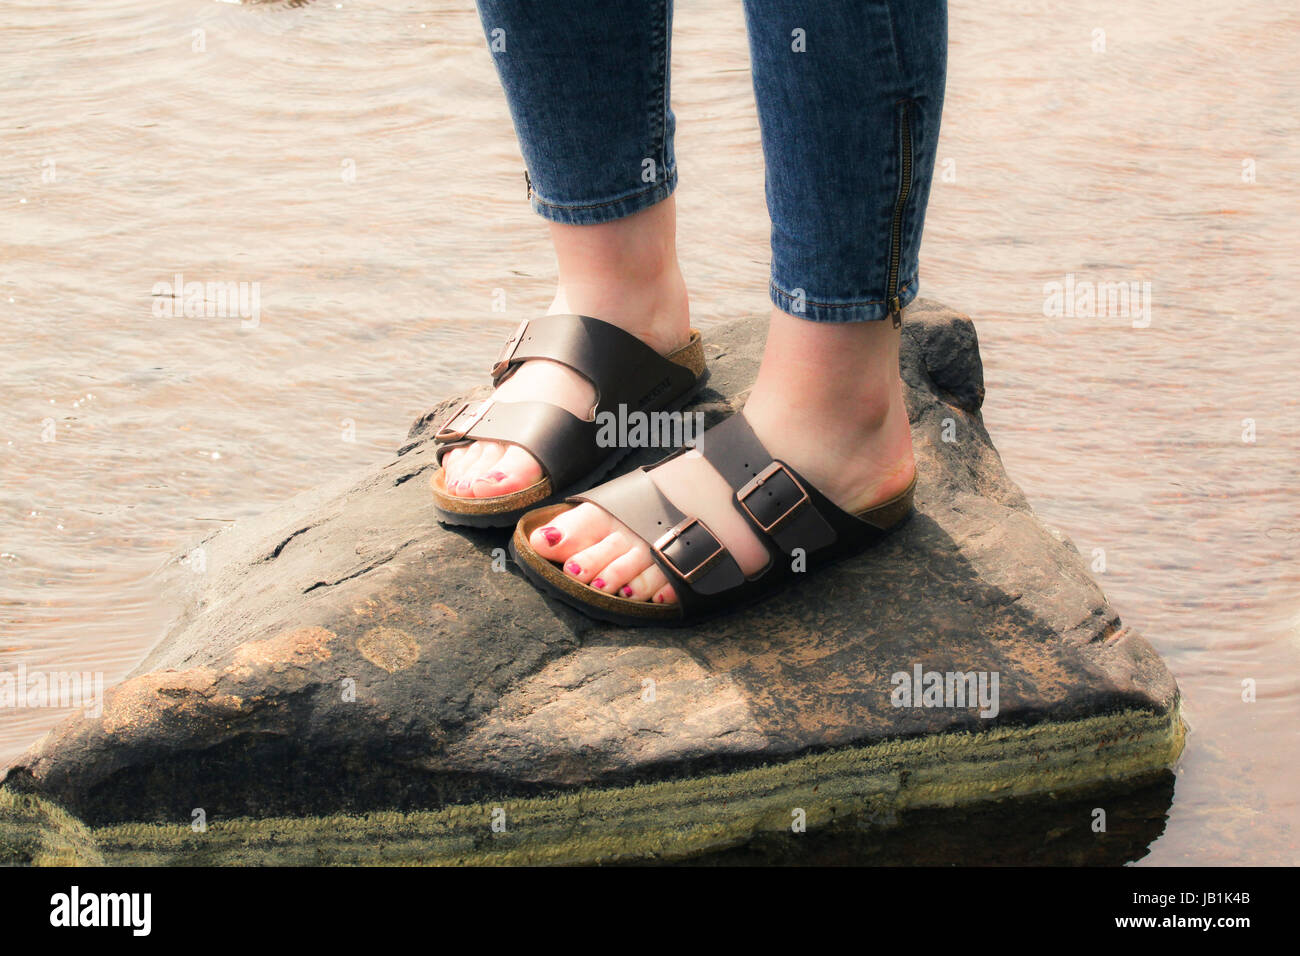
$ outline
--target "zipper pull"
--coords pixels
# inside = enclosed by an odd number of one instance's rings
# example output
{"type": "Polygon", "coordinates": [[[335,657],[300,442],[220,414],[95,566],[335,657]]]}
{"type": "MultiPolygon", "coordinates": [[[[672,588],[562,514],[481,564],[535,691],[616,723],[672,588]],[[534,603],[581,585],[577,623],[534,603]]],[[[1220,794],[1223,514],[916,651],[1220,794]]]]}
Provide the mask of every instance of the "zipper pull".
{"type": "Polygon", "coordinates": [[[531,179],[528,171],[525,167],[524,173],[524,177],[526,185],[526,198],[530,201],[533,194],[533,189],[531,183],[531,179]]]}
{"type": "Polygon", "coordinates": [[[892,320],[893,328],[897,329],[902,327],[902,309],[900,297],[895,296],[889,300],[889,307],[892,320]]]}

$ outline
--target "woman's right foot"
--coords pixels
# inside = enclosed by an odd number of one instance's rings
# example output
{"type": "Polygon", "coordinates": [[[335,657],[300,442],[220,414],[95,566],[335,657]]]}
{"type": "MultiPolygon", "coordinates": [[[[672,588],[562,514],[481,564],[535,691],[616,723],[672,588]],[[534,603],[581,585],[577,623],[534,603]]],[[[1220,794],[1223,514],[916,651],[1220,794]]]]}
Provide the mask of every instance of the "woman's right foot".
{"type": "MultiPolygon", "coordinates": [[[[519,446],[493,441],[477,441],[466,447],[453,449],[444,457],[445,486],[448,493],[461,497],[490,497],[509,494],[531,486],[542,478],[543,470],[534,457],[519,446]]],[[[595,401],[595,390],[590,382],[571,368],[549,360],[539,359],[525,362],[493,392],[492,400],[504,402],[532,401],[543,395],[546,402],[562,407],[581,419],[589,414],[595,401]]]]}

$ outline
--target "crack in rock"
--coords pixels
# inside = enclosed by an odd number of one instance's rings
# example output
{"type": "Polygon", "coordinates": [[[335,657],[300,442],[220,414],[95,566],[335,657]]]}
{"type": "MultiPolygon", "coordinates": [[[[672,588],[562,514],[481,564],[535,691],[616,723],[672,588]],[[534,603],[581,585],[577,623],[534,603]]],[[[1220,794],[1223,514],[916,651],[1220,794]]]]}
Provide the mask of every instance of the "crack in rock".
{"type": "Polygon", "coordinates": [[[316,525],[308,525],[299,529],[288,536],[275,547],[273,551],[259,559],[259,563],[264,563],[277,559],[288,543],[296,537],[312,529],[316,525]]]}

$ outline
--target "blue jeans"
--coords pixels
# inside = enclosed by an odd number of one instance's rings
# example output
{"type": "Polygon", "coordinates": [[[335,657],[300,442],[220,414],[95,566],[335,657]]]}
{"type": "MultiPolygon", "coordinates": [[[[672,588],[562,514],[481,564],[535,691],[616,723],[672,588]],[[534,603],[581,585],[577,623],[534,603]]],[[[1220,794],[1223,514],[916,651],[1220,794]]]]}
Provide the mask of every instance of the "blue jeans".
{"type": "MultiPolygon", "coordinates": [[[[793,316],[817,321],[846,322],[896,318],[917,293],[918,255],[934,163],[944,91],[947,38],[947,0],[745,0],[751,64],[766,167],[766,196],[771,222],[771,299],[793,316]]],[[[669,75],[672,2],[662,0],[478,0],[479,12],[512,115],[527,169],[531,204],[539,215],[562,224],[593,224],[617,219],[664,200],[677,185],[669,75]]]]}

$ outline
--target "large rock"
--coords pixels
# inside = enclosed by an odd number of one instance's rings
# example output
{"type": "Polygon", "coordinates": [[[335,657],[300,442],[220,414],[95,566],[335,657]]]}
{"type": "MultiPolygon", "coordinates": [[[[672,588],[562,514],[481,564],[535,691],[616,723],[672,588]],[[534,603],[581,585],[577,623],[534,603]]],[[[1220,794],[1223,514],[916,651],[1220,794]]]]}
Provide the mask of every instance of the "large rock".
{"type": "MultiPolygon", "coordinates": [[[[387,811],[357,824],[360,844],[404,834],[418,860],[569,861],[685,857],[737,846],[806,818],[810,832],[847,818],[881,823],[907,812],[1149,784],[1180,752],[1183,732],[1176,683],[1148,644],[1119,621],[1068,539],[1041,523],[1005,472],[981,422],[982,372],[971,320],[934,304],[917,303],[904,326],[902,365],[919,470],[918,514],[883,546],[803,582],[783,598],[691,630],[640,630],[601,625],[540,596],[504,558],[505,532],[446,530],[435,523],[426,482],[434,466],[431,429],[458,399],[446,401],[415,424],[407,443],[390,461],[215,534],[171,567],[168,587],[185,605],[169,633],[137,670],[108,694],[101,716],[77,715],[52,731],[9,769],[4,787],[54,800],[93,825],[117,824],[114,840],[154,842],[197,853],[192,818],[229,822],[234,847],[299,833],[303,859],[350,858],[318,846],[348,829],[330,814],[387,811]],[[982,717],[978,706],[897,707],[891,674],[927,671],[997,674],[997,715],[982,717]],[[264,818],[315,816],[315,823],[264,818]]],[[[699,404],[710,424],[740,407],[761,353],[756,318],[712,330],[707,337],[713,377],[699,404]]]]}

